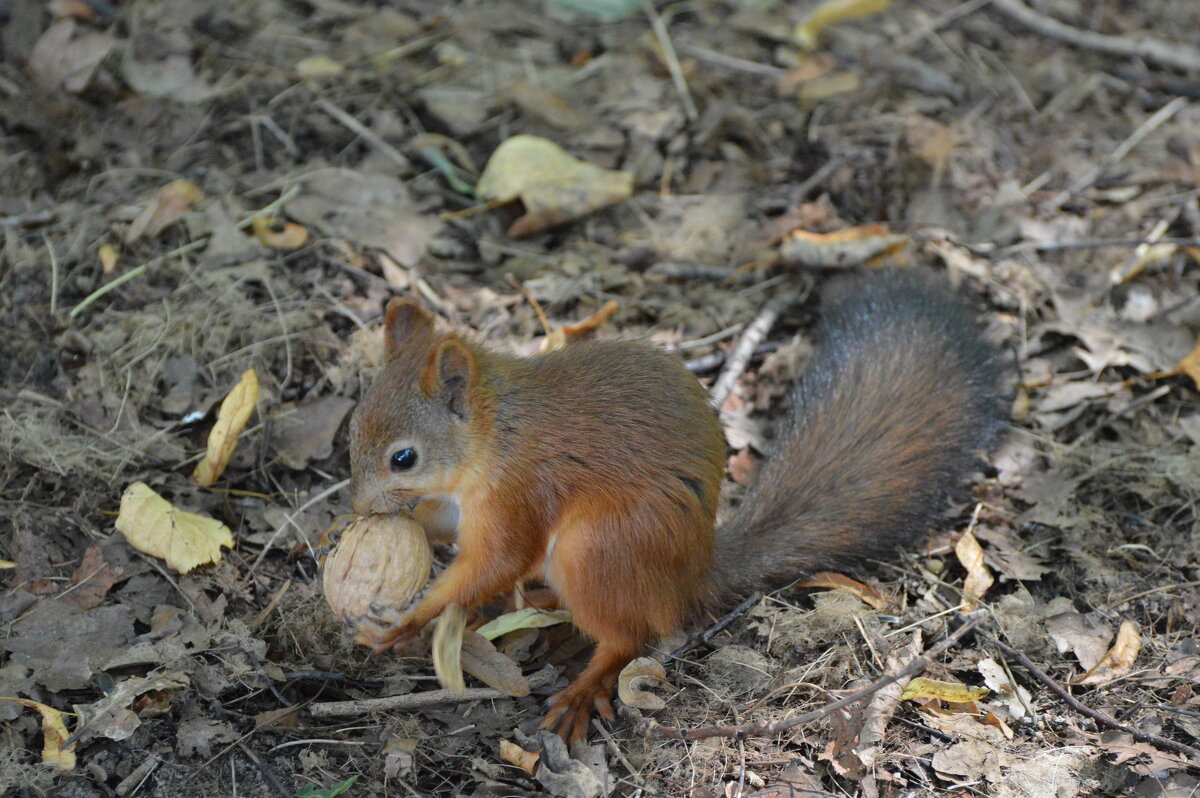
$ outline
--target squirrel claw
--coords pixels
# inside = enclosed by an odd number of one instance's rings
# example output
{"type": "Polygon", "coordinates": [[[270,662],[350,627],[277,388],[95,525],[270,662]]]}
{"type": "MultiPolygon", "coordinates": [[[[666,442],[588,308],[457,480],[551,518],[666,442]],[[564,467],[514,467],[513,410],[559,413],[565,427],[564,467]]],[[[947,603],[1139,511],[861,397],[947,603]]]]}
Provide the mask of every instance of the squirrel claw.
{"type": "Polygon", "coordinates": [[[372,649],[372,653],[378,655],[400,647],[419,634],[420,628],[410,622],[406,623],[385,624],[375,619],[367,619],[356,628],[355,642],[368,647],[372,649]]]}
{"type": "Polygon", "coordinates": [[[586,740],[589,722],[594,712],[609,721],[615,720],[615,713],[606,688],[602,693],[587,684],[580,688],[577,682],[549,699],[550,708],[540,727],[552,731],[557,734],[569,745],[586,740]]]}

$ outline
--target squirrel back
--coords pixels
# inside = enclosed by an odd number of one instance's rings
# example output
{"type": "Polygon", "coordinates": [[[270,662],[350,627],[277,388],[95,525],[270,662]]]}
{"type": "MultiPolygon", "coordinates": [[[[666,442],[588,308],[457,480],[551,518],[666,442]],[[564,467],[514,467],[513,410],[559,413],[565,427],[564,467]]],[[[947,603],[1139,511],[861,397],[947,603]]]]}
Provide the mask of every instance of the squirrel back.
{"type": "Polygon", "coordinates": [[[944,509],[948,498],[973,465],[978,452],[996,438],[1005,412],[1000,385],[1002,367],[996,350],[982,338],[974,311],[948,285],[924,272],[903,270],[876,272],[835,281],[824,291],[816,352],[792,391],[790,416],[743,503],[717,531],[709,606],[720,606],[769,585],[784,583],[815,569],[842,568],[856,560],[887,554],[924,531],[944,509]]]}

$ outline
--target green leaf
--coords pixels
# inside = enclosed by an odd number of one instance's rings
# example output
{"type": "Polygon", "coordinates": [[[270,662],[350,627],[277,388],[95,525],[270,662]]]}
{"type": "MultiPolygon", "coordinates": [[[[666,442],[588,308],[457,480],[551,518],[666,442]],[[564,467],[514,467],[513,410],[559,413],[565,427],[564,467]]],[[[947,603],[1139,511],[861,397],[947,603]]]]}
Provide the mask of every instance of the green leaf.
{"type": "Polygon", "coordinates": [[[570,611],[564,610],[547,611],[534,608],[526,608],[505,614],[498,617],[476,630],[479,634],[490,641],[513,631],[526,628],[541,628],[571,621],[570,611]]]}
{"type": "Polygon", "coordinates": [[[357,780],[359,776],[355,775],[338,784],[328,788],[324,789],[309,786],[300,789],[297,793],[297,798],[333,798],[347,791],[357,780]]]}

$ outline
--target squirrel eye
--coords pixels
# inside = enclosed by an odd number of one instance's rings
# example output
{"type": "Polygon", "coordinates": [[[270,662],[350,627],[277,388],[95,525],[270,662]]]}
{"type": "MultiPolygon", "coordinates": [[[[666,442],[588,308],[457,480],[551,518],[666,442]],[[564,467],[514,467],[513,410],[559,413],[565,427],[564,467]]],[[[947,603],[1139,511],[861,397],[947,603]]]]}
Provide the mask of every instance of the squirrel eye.
{"type": "Polygon", "coordinates": [[[417,454],[415,449],[408,447],[393,453],[390,460],[391,469],[398,472],[410,470],[417,464],[417,454]]]}

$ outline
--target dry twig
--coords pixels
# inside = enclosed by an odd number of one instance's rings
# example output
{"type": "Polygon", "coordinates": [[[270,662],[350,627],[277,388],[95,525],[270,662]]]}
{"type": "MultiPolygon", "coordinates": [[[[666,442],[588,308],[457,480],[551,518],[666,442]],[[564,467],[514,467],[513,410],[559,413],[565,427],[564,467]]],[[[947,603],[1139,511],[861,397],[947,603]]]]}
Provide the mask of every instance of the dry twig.
{"type": "Polygon", "coordinates": [[[1026,654],[1007,645],[986,631],[980,630],[979,634],[989,643],[997,647],[1007,656],[1015,660],[1035,678],[1075,711],[1108,728],[1128,734],[1139,742],[1146,743],[1162,750],[1170,751],[1191,758],[1191,764],[1200,766],[1200,749],[1146,732],[1121,722],[1105,713],[1087,706],[1076,698],[1054,679],[1036,666],[1026,654]]]}
{"type": "Polygon", "coordinates": [[[1200,49],[1178,42],[1166,42],[1158,39],[1130,34],[1111,36],[1078,29],[1043,15],[1031,9],[1019,0],[992,0],[989,6],[1040,35],[1078,47],[1121,57],[1137,58],[1182,71],[1200,72],[1200,49]]]}
{"type": "Polygon", "coordinates": [[[728,357],[724,368],[710,392],[710,404],[718,410],[722,406],[746,367],[754,351],[766,336],[779,316],[795,299],[794,295],[788,292],[782,292],[767,302],[753,322],[747,327],[737,345],[728,357]]]}
{"type": "Polygon", "coordinates": [[[882,677],[865,688],[810,712],[777,721],[700,727],[668,727],[643,716],[635,709],[622,705],[621,712],[644,736],[664,739],[695,740],[719,737],[738,739],[749,737],[773,737],[792,728],[819,720],[838,710],[867,698],[889,685],[916,674],[930,666],[935,658],[955,644],[978,625],[983,617],[982,613],[973,613],[951,634],[923,654],[915,657],[895,673],[882,677]]]}
{"type": "MultiPolygon", "coordinates": [[[[309,708],[313,716],[322,718],[356,716],[368,713],[400,709],[405,710],[434,706],[442,704],[513,697],[508,694],[492,688],[469,688],[464,692],[443,689],[371,699],[331,702],[314,703],[309,708]]],[[[531,690],[550,684],[556,677],[558,671],[552,666],[547,666],[527,678],[531,690]]]]}

